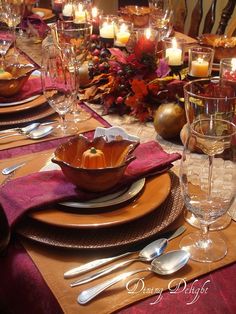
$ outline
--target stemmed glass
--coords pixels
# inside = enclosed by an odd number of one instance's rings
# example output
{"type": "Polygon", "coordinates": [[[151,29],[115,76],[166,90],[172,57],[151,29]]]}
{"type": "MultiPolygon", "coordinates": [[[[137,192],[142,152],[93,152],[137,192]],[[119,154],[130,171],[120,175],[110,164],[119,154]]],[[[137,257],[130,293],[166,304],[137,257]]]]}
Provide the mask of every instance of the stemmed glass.
{"type": "Polygon", "coordinates": [[[190,252],[192,259],[201,262],[209,262],[216,261],[224,257],[227,252],[227,247],[224,241],[220,236],[218,232],[208,232],[209,226],[228,211],[235,198],[236,184],[236,132],[235,117],[236,95],[235,91],[228,86],[223,85],[216,79],[214,80],[196,80],[185,85],[185,106],[188,120],[189,132],[187,139],[185,143],[181,162],[180,173],[180,180],[182,193],[187,209],[193,213],[198,220],[201,228],[201,232],[192,233],[183,238],[180,244],[180,247],[190,252]]]}
{"type": "Polygon", "coordinates": [[[1,3],[2,9],[4,13],[5,17],[4,20],[9,27],[13,29],[14,35],[14,44],[15,56],[17,57],[18,54],[16,48],[16,28],[20,23],[23,17],[25,9],[25,0],[2,0],[1,3]]]}
{"type": "Polygon", "coordinates": [[[77,72],[75,68],[73,70],[71,61],[65,53],[55,45],[51,44],[52,45],[48,45],[43,53],[41,72],[43,92],[49,104],[59,115],[61,120],[57,127],[54,130],[54,136],[62,136],[75,134],[77,130],[76,126],[74,121],[66,121],[65,116],[71,109],[75,100],[77,87],[77,72]]]}
{"type": "MultiPolygon", "coordinates": [[[[92,33],[92,23],[86,23],[82,25],[76,25],[72,22],[69,21],[61,24],[61,28],[56,31],[58,31],[59,45],[63,51],[66,47],[70,46],[70,50],[78,71],[78,75],[81,76],[81,71],[86,68],[85,62],[86,64],[86,59],[88,52],[90,41],[90,37],[92,33]]],[[[72,114],[71,118],[76,122],[85,121],[91,118],[91,114],[81,108],[75,100],[72,110],[72,114]]],[[[79,90],[77,90],[77,94],[79,94],[79,90]]],[[[68,121],[70,118],[68,115],[68,121]]],[[[79,87],[79,84],[76,86],[79,87]]]]}
{"type": "Polygon", "coordinates": [[[14,40],[13,35],[9,28],[5,27],[0,27],[0,54],[1,58],[0,63],[0,69],[4,69],[5,67],[5,56],[7,52],[14,40]]]}
{"type": "MultiPolygon", "coordinates": [[[[195,119],[197,115],[203,114],[205,110],[208,110],[208,105],[202,107],[201,110],[196,106],[194,104],[190,99],[198,99],[201,103],[202,99],[201,94],[203,89],[206,87],[208,89],[205,91],[205,99],[204,103],[208,104],[214,102],[215,105],[213,107],[216,115],[220,115],[224,113],[225,119],[229,119],[235,123],[234,117],[233,113],[235,105],[234,100],[234,96],[236,92],[232,87],[227,87],[227,82],[222,80],[221,80],[221,86],[219,86],[219,80],[215,78],[213,80],[215,84],[211,83],[211,85],[209,80],[198,80],[195,82],[186,85],[185,89],[186,109],[187,118],[190,123],[195,119]],[[218,94],[220,93],[222,99],[219,100],[218,94]],[[210,89],[211,87],[215,87],[210,91],[210,89]],[[206,96],[210,92],[209,97],[206,96]],[[221,105],[217,105],[220,101],[221,105]],[[216,91],[215,96],[214,91],[216,91]],[[221,104],[224,103],[224,106],[221,104]],[[198,109],[198,113],[196,109],[198,109]],[[191,97],[194,96],[194,98],[191,97]]],[[[231,219],[230,214],[226,213],[215,221],[208,228],[213,231],[216,230],[220,230],[225,228],[231,223],[231,219]]],[[[188,223],[197,228],[200,228],[199,220],[195,216],[192,212],[185,210],[185,219],[188,223]]],[[[201,167],[201,164],[198,165],[201,167]]]]}
{"type": "Polygon", "coordinates": [[[170,0],[149,0],[150,14],[150,26],[158,31],[160,35],[160,39],[164,39],[162,38],[167,37],[171,34],[172,29],[172,25],[171,20],[173,16],[173,11],[171,5],[170,0]]]}

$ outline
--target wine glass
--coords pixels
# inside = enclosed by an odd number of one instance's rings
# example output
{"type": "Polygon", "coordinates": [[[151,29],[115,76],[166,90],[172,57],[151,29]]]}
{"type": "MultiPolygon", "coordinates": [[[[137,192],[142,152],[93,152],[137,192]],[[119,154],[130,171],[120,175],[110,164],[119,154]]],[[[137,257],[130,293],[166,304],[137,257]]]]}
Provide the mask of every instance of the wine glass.
{"type": "Polygon", "coordinates": [[[161,41],[164,37],[168,37],[171,33],[172,29],[172,24],[171,20],[173,16],[173,11],[171,5],[170,0],[149,0],[150,16],[150,26],[155,29],[158,30],[160,37],[161,41]]]}
{"type": "Polygon", "coordinates": [[[16,47],[16,27],[20,24],[24,14],[25,8],[25,0],[2,0],[2,9],[5,15],[5,19],[4,20],[7,25],[11,28],[12,28],[14,35],[14,53],[17,61],[18,53],[16,47]]]}
{"type": "Polygon", "coordinates": [[[213,117],[211,118],[205,118],[194,121],[190,126],[191,130],[190,135],[185,145],[181,163],[180,178],[182,194],[187,208],[200,220],[201,232],[195,232],[188,235],[183,238],[180,243],[180,247],[190,253],[192,259],[201,262],[211,262],[216,261],[224,257],[227,252],[227,247],[225,242],[220,236],[218,232],[208,232],[209,225],[228,211],[234,200],[235,196],[236,168],[235,157],[233,151],[233,146],[232,139],[236,134],[236,125],[229,121],[213,117]],[[192,152],[192,142],[193,138],[197,148],[201,150],[201,168],[195,168],[196,154],[192,152]],[[223,155],[227,150],[227,158],[223,155]]]}
{"type": "MultiPolygon", "coordinates": [[[[204,115],[208,111],[216,115],[221,116],[225,119],[235,122],[234,107],[235,109],[235,99],[236,91],[233,87],[233,85],[228,85],[226,81],[220,80],[218,78],[208,79],[198,80],[191,82],[185,86],[186,113],[189,124],[199,116],[204,115]],[[198,102],[203,104],[203,106],[195,106],[198,102]]],[[[227,213],[221,217],[211,224],[209,227],[210,230],[218,230],[226,228],[230,224],[231,220],[231,216],[227,213]]],[[[185,219],[188,223],[197,228],[201,228],[199,222],[192,212],[185,210],[185,219]]],[[[199,168],[202,166],[199,164],[199,168]]]]}
{"type": "Polygon", "coordinates": [[[1,26],[0,29],[0,58],[1,56],[0,65],[0,69],[4,69],[5,67],[5,56],[8,50],[12,44],[14,39],[14,37],[11,31],[8,27],[1,26]]]}
{"type": "Polygon", "coordinates": [[[46,98],[50,105],[59,115],[61,120],[57,127],[54,130],[54,135],[59,136],[71,135],[75,133],[78,129],[73,121],[66,121],[65,116],[70,110],[73,105],[75,98],[77,87],[77,74],[76,69],[71,69],[71,62],[66,54],[54,44],[49,44],[43,52],[42,67],[41,74],[43,91],[46,98]]]}
{"type": "MultiPolygon", "coordinates": [[[[57,30],[58,34],[59,44],[62,50],[66,50],[70,53],[76,67],[78,71],[79,78],[82,78],[84,70],[87,68],[87,74],[88,72],[88,65],[86,68],[86,58],[89,51],[90,37],[92,33],[92,23],[86,23],[82,25],[75,25],[72,21],[68,21],[61,24],[61,28],[57,30]],[[68,51],[68,46],[70,48],[68,51]]],[[[80,107],[77,101],[75,101],[71,111],[72,115],[68,115],[68,120],[72,119],[76,122],[79,122],[87,120],[91,118],[91,114],[80,107]]],[[[79,94],[79,88],[76,93],[79,94]]],[[[79,87],[79,84],[76,86],[79,87]]]]}

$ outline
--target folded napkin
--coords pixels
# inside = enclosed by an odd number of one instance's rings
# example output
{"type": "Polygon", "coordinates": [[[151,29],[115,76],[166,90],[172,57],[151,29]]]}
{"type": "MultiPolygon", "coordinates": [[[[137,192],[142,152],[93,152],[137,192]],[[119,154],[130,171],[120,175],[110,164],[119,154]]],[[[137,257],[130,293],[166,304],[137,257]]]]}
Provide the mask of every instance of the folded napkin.
{"type": "Polygon", "coordinates": [[[29,79],[28,80],[24,85],[20,91],[20,92],[13,96],[9,97],[0,97],[0,103],[5,103],[19,101],[24,100],[32,96],[42,93],[42,89],[41,80],[40,78],[33,78],[33,77],[29,79]]]}
{"type": "Polygon", "coordinates": [[[22,29],[27,31],[29,35],[31,35],[42,39],[46,37],[48,32],[50,29],[50,28],[43,20],[40,16],[36,14],[32,14],[24,18],[21,24],[21,27],[22,29]]]}
{"type": "MultiPolygon", "coordinates": [[[[3,186],[0,192],[0,203],[4,210],[10,226],[14,226],[23,215],[31,209],[38,208],[62,201],[74,198],[81,200],[86,200],[100,196],[102,194],[94,193],[90,193],[79,190],[76,186],[69,182],[59,169],[55,171],[51,171],[39,172],[15,179],[3,186]]],[[[164,172],[172,166],[171,163],[181,157],[179,153],[167,154],[157,142],[152,141],[150,142],[139,145],[134,152],[136,159],[128,165],[121,184],[129,184],[143,177],[146,177],[150,175],[164,172]]]]}

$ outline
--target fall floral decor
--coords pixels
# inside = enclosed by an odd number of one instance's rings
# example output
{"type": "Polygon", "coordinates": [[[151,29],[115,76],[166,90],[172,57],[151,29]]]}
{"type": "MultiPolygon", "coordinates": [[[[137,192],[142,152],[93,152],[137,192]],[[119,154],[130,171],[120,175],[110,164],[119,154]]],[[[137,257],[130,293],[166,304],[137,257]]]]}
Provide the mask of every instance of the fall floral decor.
{"type": "Polygon", "coordinates": [[[146,121],[153,120],[154,112],[163,101],[176,101],[183,96],[183,86],[184,82],[178,80],[174,77],[169,75],[170,71],[168,65],[164,59],[156,60],[153,45],[140,40],[133,48],[131,53],[117,48],[101,49],[95,44],[91,44],[91,59],[89,62],[89,72],[91,77],[91,81],[88,85],[81,89],[81,100],[86,101],[98,102],[102,104],[104,114],[115,112],[121,114],[129,113],[141,121],[146,121]]]}

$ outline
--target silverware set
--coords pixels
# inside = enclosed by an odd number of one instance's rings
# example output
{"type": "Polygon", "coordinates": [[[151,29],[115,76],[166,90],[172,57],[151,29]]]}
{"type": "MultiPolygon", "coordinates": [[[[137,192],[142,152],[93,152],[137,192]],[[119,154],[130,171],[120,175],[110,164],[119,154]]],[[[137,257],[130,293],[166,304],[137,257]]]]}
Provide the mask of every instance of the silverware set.
{"type": "Polygon", "coordinates": [[[64,273],[64,278],[67,279],[82,274],[119,259],[130,255],[136,253],[138,256],[107,267],[94,273],[91,275],[85,276],[71,283],[70,286],[73,287],[87,283],[106,275],[120,268],[122,268],[136,261],[147,262],[152,262],[149,267],[128,272],[123,273],[115,277],[81,292],[76,300],[80,304],[86,304],[99,294],[111,286],[124,279],[136,273],[150,271],[160,275],[168,275],[177,271],[187,263],[189,259],[189,253],[183,250],[170,251],[170,252],[163,254],[169,241],[181,235],[186,229],[185,227],[181,226],[177,230],[164,234],[163,237],[152,242],[146,246],[140,251],[134,251],[128,252],[112,257],[92,261],[75,268],[69,270],[64,273]]]}
{"type": "Polygon", "coordinates": [[[20,128],[19,127],[2,130],[0,132],[0,140],[10,137],[19,135],[27,137],[31,139],[39,139],[45,137],[50,134],[51,134],[53,130],[53,126],[50,125],[55,123],[55,121],[49,121],[43,123],[35,122],[27,126],[20,128]]]}

